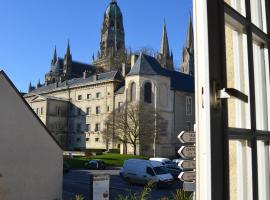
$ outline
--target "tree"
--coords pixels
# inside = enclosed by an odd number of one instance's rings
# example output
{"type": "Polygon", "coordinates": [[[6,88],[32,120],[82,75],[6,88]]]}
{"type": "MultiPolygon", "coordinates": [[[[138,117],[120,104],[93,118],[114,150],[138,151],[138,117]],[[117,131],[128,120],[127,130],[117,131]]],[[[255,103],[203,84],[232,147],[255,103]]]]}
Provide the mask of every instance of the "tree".
{"type": "Polygon", "coordinates": [[[121,142],[125,145],[125,149],[129,143],[133,148],[133,152],[136,156],[138,144],[140,147],[141,152],[149,152],[152,150],[154,151],[157,140],[157,136],[167,131],[167,124],[159,114],[155,110],[150,104],[126,103],[112,113],[107,119],[107,126],[111,130],[104,131],[103,134],[108,139],[112,138],[121,142]]]}

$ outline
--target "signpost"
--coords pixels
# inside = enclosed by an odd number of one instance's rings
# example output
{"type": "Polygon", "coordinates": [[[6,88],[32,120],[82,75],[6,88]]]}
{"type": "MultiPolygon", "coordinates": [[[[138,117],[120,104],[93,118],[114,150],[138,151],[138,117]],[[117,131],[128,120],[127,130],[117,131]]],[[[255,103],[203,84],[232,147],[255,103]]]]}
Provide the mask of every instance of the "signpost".
{"type": "Polygon", "coordinates": [[[178,152],[182,158],[187,159],[192,159],[196,157],[196,147],[191,145],[187,146],[182,146],[178,152]]]}
{"type": "Polygon", "coordinates": [[[192,182],[196,180],[196,175],[195,171],[183,171],[185,172],[181,172],[178,178],[180,178],[181,181],[186,182],[192,182]]]}
{"type": "Polygon", "coordinates": [[[196,160],[195,162],[196,154],[196,148],[195,144],[196,140],[196,134],[195,132],[187,131],[182,131],[177,137],[183,145],[179,150],[178,153],[185,160],[179,161],[181,162],[177,165],[183,170],[178,177],[182,182],[183,180],[183,189],[184,191],[188,191],[195,192],[196,170],[195,172],[196,166],[196,160]]]}
{"type": "Polygon", "coordinates": [[[196,168],[196,161],[194,160],[183,160],[177,165],[183,170],[192,170],[196,168]]]}
{"type": "Polygon", "coordinates": [[[178,139],[179,139],[181,143],[195,143],[196,141],[195,132],[189,132],[183,131],[178,135],[178,139]]]}

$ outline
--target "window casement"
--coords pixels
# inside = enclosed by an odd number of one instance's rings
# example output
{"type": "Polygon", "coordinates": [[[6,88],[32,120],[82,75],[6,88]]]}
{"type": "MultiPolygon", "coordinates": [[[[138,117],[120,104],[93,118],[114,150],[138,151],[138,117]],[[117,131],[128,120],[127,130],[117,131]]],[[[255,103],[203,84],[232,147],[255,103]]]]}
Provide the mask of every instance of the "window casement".
{"type": "Polygon", "coordinates": [[[98,106],[96,108],[96,114],[100,114],[101,112],[101,108],[102,107],[98,106]]]}
{"type": "Polygon", "coordinates": [[[188,116],[192,115],[192,97],[190,96],[186,96],[186,115],[188,116]]]}
{"type": "Polygon", "coordinates": [[[95,132],[99,132],[101,129],[101,124],[100,123],[96,123],[95,126],[95,132]]]}
{"type": "Polygon", "coordinates": [[[91,107],[87,107],[86,110],[86,115],[89,115],[87,116],[91,115],[91,107]]]}
{"type": "Polygon", "coordinates": [[[91,130],[91,124],[86,124],[86,132],[90,132],[91,130]]]}
{"type": "Polygon", "coordinates": [[[77,100],[82,100],[82,95],[78,95],[77,100]]]}
{"type": "Polygon", "coordinates": [[[198,143],[196,157],[199,163],[196,173],[197,178],[196,191],[199,199],[220,200],[270,200],[270,175],[269,164],[270,156],[269,148],[270,134],[270,84],[269,73],[270,23],[270,0],[210,0],[204,1],[194,0],[195,36],[195,62],[197,75],[196,80],[196,142],[198,143]],[[206,181],[204,174],[211,177],[206,181]]]}
{"type": "Polygon", "coordinates": [[[148,82],[146,84],[145,82],[144,89],[144,101],[147,103],[152,103],[152,84],[148,82]]]}
{"type": "Polygon", "coordinates": [[[101,93],[99,92],[96,93],[96,97],[97,99],[101,98],[101,93]]]}
{"type": "Polygon", "coordinates": [[[130,87],[130,100],[131,102],[135,102],[136,100],[136,83],[134,82],[133,81],[130,87]]]}
{"type": "Polygon", "coordinates": [[[87,94],[87,99],[90,100],[92,99],[92,95],[91,94],[87,94]]]}

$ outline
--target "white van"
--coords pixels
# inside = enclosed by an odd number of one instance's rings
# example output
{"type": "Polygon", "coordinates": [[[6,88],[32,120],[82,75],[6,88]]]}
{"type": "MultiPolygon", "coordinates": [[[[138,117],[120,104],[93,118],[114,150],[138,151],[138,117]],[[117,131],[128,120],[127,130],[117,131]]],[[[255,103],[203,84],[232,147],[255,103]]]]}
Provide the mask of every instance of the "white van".
{"type": "Polygon", "coordinates": [[[124,162],[123,168],[120,173],[123,177],[123,178],[132,183],[146,184],[147,183],[151,181],[157,185],[157,187],[168,186],[170,186],[173,182],[173,177],[168,171],[160,162],[148,160],[136,159],[129,159],[124,162]]]}

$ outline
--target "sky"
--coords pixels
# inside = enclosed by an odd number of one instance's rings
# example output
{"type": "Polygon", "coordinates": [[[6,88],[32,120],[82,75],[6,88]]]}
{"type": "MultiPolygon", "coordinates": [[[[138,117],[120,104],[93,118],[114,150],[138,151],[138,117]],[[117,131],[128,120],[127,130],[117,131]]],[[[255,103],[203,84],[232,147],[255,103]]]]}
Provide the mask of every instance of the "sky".
{"type": "MultiPolygon", "coordinates": [[[[53,54],[54,46],[56,45],[58,56],[63,58],[66,51],[67,41],[70,40],[71,49],[73,60],[87,63],[91,63],[93,53],[96,54],[99,49],[100,33],[104,13],[111,0],[9,0],[1,2],[0,13],[0,70],[4,70],[19,90],[23,92],[27,92],[30,80],[34,86],[40,80],[43,84],[45,75],[50,69],[50,65],[53,54]]],[[[159,51],[161,42],[163,21],[166,21],[170,47],[174,54],[175,63],[179,69],[181,61],[181,52],[185,44],[188,20],[189,15],[192,10],[192,0],[117,0],[123,14],[126,42],[126,47],[136,50],[145,47],[159,51]]]]}

